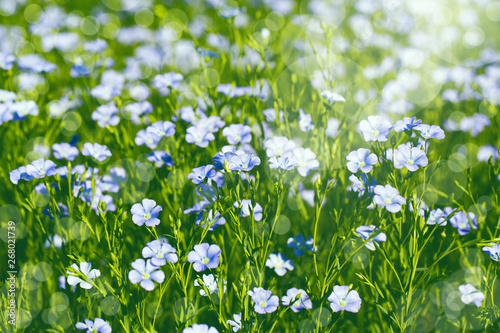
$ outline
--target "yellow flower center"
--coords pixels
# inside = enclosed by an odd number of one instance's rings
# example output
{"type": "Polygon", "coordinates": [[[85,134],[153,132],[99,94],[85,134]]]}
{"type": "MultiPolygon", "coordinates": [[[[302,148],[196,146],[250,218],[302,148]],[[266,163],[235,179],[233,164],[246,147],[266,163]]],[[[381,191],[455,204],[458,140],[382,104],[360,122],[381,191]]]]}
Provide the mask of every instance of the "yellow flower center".
{"type": "Polygon", "coordinates": [[[148,220],[149,219],[151,218],[151,214],[150,213],[146,213],[145,215],[144,213],[144,219],[148,220]]]}

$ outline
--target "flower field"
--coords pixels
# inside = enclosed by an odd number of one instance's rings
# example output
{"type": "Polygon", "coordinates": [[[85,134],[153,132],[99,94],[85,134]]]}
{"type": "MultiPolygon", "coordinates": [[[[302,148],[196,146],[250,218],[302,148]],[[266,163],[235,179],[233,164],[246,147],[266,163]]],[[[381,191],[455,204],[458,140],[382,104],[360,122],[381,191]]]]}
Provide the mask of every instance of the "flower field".
{"type": "Polygon", "coordinates": [[[500,286],[498,281],[500,252],[500,48],[500,2],[484,0],[437,1],[305,0],[101,0],[0,0],[0,300],[2,312],[0,332],[178,332],[189,333],[244,332],[500,332],[500,286]]]}

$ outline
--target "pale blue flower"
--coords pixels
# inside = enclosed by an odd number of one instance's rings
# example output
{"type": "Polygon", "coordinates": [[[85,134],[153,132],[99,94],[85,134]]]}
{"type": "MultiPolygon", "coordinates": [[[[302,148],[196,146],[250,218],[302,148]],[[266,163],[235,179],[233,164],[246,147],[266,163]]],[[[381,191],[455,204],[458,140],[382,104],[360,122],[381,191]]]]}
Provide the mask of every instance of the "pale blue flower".
{"type": "Polygon", "coordinates": [[[297,161],[293,158],[287,157],[273,157],[269,159],[270,166],[271,169],[276,169],[280,171],[283,171],[292,170],[298,165],[297,161]]]}
{"type": "Polygon", "coordinates": [[[299,129],[300,127],[301,131],[306,132],[311,130],[314,128],[314,124],[312,121],[312,117],[310,114],[304,113],[306,112],[302,109],[299,109],[299,129]]]}
{"type": "Polygon", "coordinates": [[[147,159],[151,162],[155,163],[156,167],[161,168],[164,164],[168,167],[172,167],[174,164],[170,154],[166,151],[154,151],[148,155],[147,159]]]}
{"type": "Polygon", "coordinates": [[[27,55],[20,56],[17,60],[17,64],[20,69],[28,70],[37,73],[49,73],[56,69],[56,65],[47,61],[37,54],[25,54],[27,55]]]}
{"type": "Polygon", "coordinates": [[[147,132],[147,130],[141,130],[137,132],[134,142],[139,146],[144,145],[151,149],[156,149],[157,146],[161,139],[161,137],[151,132],[147,132]]]}
{"type": "Polygon", "coordinates": [[[92,89],[91,92],[91,96],[98,98],[104,101],[109,101],[113,99],[114,97],[122,95],[121,94],[121,88],[116,86],[100,84],[92,89]]]}
{"type": "MultiPolygon", "coordinates": [[[[201,281],[203,286],[208,290],[209,294],[215,294],[217,295],[219,293],[218,280],[219,279],[215,278],[213,274],[208,274],[210,275],[203,274],[201,281]]],[[[207,294],[204,288],[200,288],[199,292],[201,296],[207,296],[207,294]]],[[[200,279],[196,279],[194,283],[194,286],[200,287],[201,286],[199,280],[200,279]]],[[[226,287],[227,281],[223,281],[223,293],[227,292],[226,291],[226,287]]]]}
{"type": "Polygon", "coordinates": [[[201,127],[196,126],[192,126],[187,129],[186,132],[185,140],[189,143],[193,143],[198,146],[204,148],[208,146],[209,142],[215,140],[215,138],[214,134],[201,127]]]}
{"type": "Polygon", "coordinates": [[[65,159],[69,161],[73,161],[79,154],[79,149],[73,146],[68,143],[64,143],[57,144],[53,144],[52,146],[53,154],[56,159],[65,159]]]}
{"type": "Polygon", "coordinates": [[[490,243],[490,246],[486,246],[482,248],[483,251],[490,255],[491,259],[498,262],[500,258],[500,244],[490,243]]]}
{"type": "Polygon", "coordinates": [[[154,240],[147,243],[146,247],[143,248],[142,253],[143,258],[151,258],[151,263],[155,266],[159,267],[164,265],[168,262],[175,263],[178,261],[178,257],[176,253],[176,249],[171,246],[164,238],[160,240],[154,240]]]}
{"type": "Polygon", "coordinates": [[[92,269],[91,264],[86,262],[81,262],[79,266],[72,264],[71,267],[74,271],[67,270],[68,275],[67,280],[68,284],[72,286],[80,285],[81,288],[86,289],[90,289],[94,286],[92,284],[81,278],[81,275],[85,276],[89,280],[93,280],[97,278],[101,275],[100,270],[96,269],[92,269]]]}
{"type": "Polygon", "coordinates": [[[296,313],[303,309],[312,309],[313,305],[308,295],[305,290],[301,289],[293,288],[287,289],[287,294],[282,297],[282,304],[286,306],[290,306],[291,310],[296,313]]]}
{"type": "Polygon", "coordinates": [[[333,138],[337,136],[338,134],[340,123],[338,119],[334,118],[329,118],[327,122],[327,127],[325,131],[326,136],[331,137],[333,138]]]}
{"type": "Polygon", "coordinates": [[[491,156],[493,164],[494,163],[498,160],[499,155],[499,149],[496,147],[492,145],[484,145],[480,147],[478,151],[477,156],[478,161],[484,162],[488,162],[491,156]]]}
{"type": "Polygon", "coordinates": [[[356,234],[362,238],[363,240],[367,241],[365,245],[369,250],[374,251],[376,250],[375,243],[378,242],[385,242],[387,239],[386,234],[385,234],[381,232],[372,237],[372,234],[378,232],[376,231],[380,230],[373,225],[369,225],[369,226],[364,225],[357,228],[356,229],[356,234]]]}
{"type": "Polygon", "coordinates": [[[254,309],[256,313],[262,314],[271,313],[276,311],[279,305],[279,300],[278,296],[272,294],[271,290],[266,290],[261,287],[255,287],[252,291],[248,291],[248,293],[251,297],[254,304],[254,309]]]}
{"type": "Polygon", "coordinates": [[[166,136],[166,137],[175,135],[175,124],[169,121],[157,121],[146,128],[147,133],[152,133],[160,137],[166,136]]]}
{"type": "Polygon", "coordinates": [[[21,120],[25,119],[28,115],[35,116],[39,115],[39,110],[38,105],[33,101],[29,101],[23,100],[21,101],[16,101],[9,104],[9,109],[11,113],[14,121],[21,120]]]}
{"type": "Polygon", "coordinates": [[[358,150],[350,152],[346,157],[349,162],[347,162],[347,167],[351,173],[355,173],[359,170],[365,173],[369,173],[373,169],[373,165],[377,163],[378,160],[376,154],[370,153],[370,149],[360,148],[358,150]]]}
{"type": "Polygon", "coordinates": [[[146,261],[143,259],[138,259],[131,263],[133,270],[129,271],[128,275],[129,279],[132,284],[136,284],[140,282],[141,287],[148,291],[154,290],[155,286],[154,281],[160,284],[164,282],[165,276],[163,271],[158,269],[160,268],[153,265],[150,259],[146,261]]]}
{"type": "Polygon", "coordinates": [[[359,131],[363,134],[365,141],[387,141],[388,136],[390,131],[392,127],[391,123],[380,116],[368,116],[367,120],[362,120],[359,125],[359,131]]]}
{"type": "Polygon", "coordinates": [[[429,225],[435,225],[436,223],[441,226],[445,226],[447,223],[446,219],[446,215],[441,209],[437,208],[438,209],[431,210],[429,214],[429,216],[426,223],[429,225]]]}
{"type": "Polygon", "coordinates": [[[368,186],[368,192],[373,193],[374,188],[377,183],[375,179],[372,178],[372,180],[371,184],[368,184],[368,179],[366,175],[367,174],[360,174],[359,176],[355,174],[352,174],[348,179],[352,182],[352,186],[348,186],[348,190],[354,191],[359,193],[359,197],[363,196],[365,194],[365,190],[366,190],[368,186]]]}
{"type": "Polygon", "coordinates": [[[398,169],[405,167],[410,171],[414,171],[418,170],[419,166],[424,167],[428,165],[428,159],[424,151],[416,146],[411,148],[405,145],[401,145],[398,149],[394,150],[394,167],[398,169]]]}
{"type": "Polygon", "coordinates": [[[245,12],[246,11],[246,7],[240,7],[242,8],[235,7],[231,7],[227,5],[225,5],[220,9],[219,14],[220,16],[224,18],[229,19],[234,17],[245,12]]]}
{"type": "Polygon", "coordinates": [[[414,128],[419,131],[422,137],[426,140],[433,138],[438,139],[444,139],[445,135],[444,131],[438,126],[436,125],[419,124],[419,125],[414,128]]]}
{"type": "Polygon", "coordinates": [[[477,229],[477,219],[474,213],[470,212],[467,215],[464,211],[460,211],[456,213],[449,219],[450,223],[453,227],[457,228],[459,235],[465,235],[469,233],[471,229],[471,224],[473,229],[477,229]]]}
{"type": "Polygon", "coordinates": [[[161,221],[157,218],[161,210],[162,212],[162,207],[156,204],[155,200],[147,199],[143,199],[142,204],[138,203],[134,204],[131,209],[132,217],[134,223],[140,226],[146,224],[146,226],[151,227],[157,226],[161,221]]]}
{"type": "Polygon", "coordinates": [[[15,57],[11,55],[1,52],[0,53],[0,68],[4,70],[11,70],[15,61],[15,57]]]}
{"type": "Polygon", "coordinates": [[[251,216],[251,212],[253,211],[254,219],[259,222],[262,218],[263,214],[262,215],[263,210],[261,205],[257,203],[253,207],[250,199],[243,199],[240,204],[236,201],[233,206],[236,208],[240,209],[240,215],[243,217],[247,217],[251,216]]]}
{"type": "Polygon", "coordinates": [[[112,332],[112,328],[110,327],[109,323],[100,318],[95,318],[94,321],[88,319],[84,319],[85,323],[81,322],[78,322],[75,326],[77,329],[82,330],[87,330],[86,333],[110,333],[112,332]]]}
{"type": "Polygon", "coordinates": [[[91,116],[92,120],[97,121],[98,125],[104,129],[107,125],[112,126],[116,126],[120,121],[118,114],[119,111],[114,101],[107,104],[99,106],[96,111],[93,112],[91,116]]]}
{"type": "Polygon", "coordinates": [[[43,178],[46,176],[51,176],[56,174],[56,170],[55,168],[56,164],[50,160],[45,160],[41,158],[34,161],[30,164],[26,166],[26,173],[30,176],[34,178],[43,178]]]}
{"type": "Polygon", "coordinates": [[[203,271],[208,268],[211,269],[218,267],[221,253],[221,249],[216,244],[210,245],[207,243],[203,243],[194,246],[194,250],[189,252],[187,259],[188,262],[193,263],[193,269],[197,272],[203,271]]]}
{"type": "Polygon", "coordinates": [[[89,52],[90,53],[99,53],[107,49],[108,45],[106,41],[102,39],[98,38],[98,39],[91,41],[85,43],[83,47],[85,51],[89,52]]]}
{"type": "Polygon", "coordinates": [[[111,152],[107,147],[106,145],[101,145],[97,143],[90,143],[88,142],[83,145],[82,154],[82,155],[86,156],[90,156],[96,160],[99,161],[103,161],[108,157],[112,156],[111,152]]]}
{"type": "Polygon", "coordinates": [[[402,197],[399,193],[397,189],[388,184],[384,186],[380,185],[375,186],[374,191],[375,194],[373,198],[373,201],[377,206],[384,207],[389,211],[393,213],[399,212],[401,209],[401,205],[406,204],[406,199],[402,197]]]}
{"type": "Polygon", "coordinates": [[[266,266],[269,268],[274,269],[275,273],[280,276],[284,275],[289,271],[293,270],[294,268],[292,261],[288,259],[280,253],[277,254],[271,253],[266,261],[266,266]]]}
{"type": "Polygon", "coordinates": [[[221,151],[223,152],[217,152],[213,159],[214,165],[214,167],[218,170],[224,171],[228,171],[229,169],[228,167],[229,163],[233,157],[238,156],[237,154],[231,151],[226,151],[228,152],[221,151]]]}
{"type": "Polygon", "coordinates": [[[223,218],[217,210],[214,214],[214,209],[210,209],[206,217],[207,218],[203,218],[203,212],[200,212],[197,217],[196,222],[195,222],[197,226],[200,225],[203,229],[208,223],[208,231],[213,231],[216,227],[220,225],[224,225],[226,221],[224,217],[223,218]]]}
{"type": "Polygon", "coordinates": [[[221,120],[219,116],[212,116],[204,118],[203,118],[196,122],[196,126],[202,127],[208,131],[212,133],[219,131],[219,129],[224,127],[225,126],[225,122],[221,120]]]}
{"type": "Polygon", "coordinates": [[[345,98],[339,94],[335,92],[327,90],[325,90],[321,92],[321,96],[325,98],[332,104],[336,103],[337,102],[346,102],[345,98]]]}
{"type": "Polygon", "coordinates": [[[292,151],[296,148],[296,144],[291,140],[285,137],[274,137],[263,142],[266,149],[266,153],[269,158],[284,155],[292,151]]]}
{"type": "Polygon", "coordinates": [[[134,124],[139,125],[142,123],[141,117],[147,114],[149,114],[153,112],[153,107],[151,103],[147,101],[137,101],[139,102],[132,103],[125,106],[123,112],[134,124]]]}
{"type": "Polygon", "coordinates": [[[400,120],[396,122],[393,128],[396,132],[410,131],[411,130],[417,126],[423,121],[414,117],[406,117],[402,120],[400,120]]]}
{"type": "Polygon", "coordinates": [[[183,79],[183,75],[178,73],[172,72],[163,74],[159,74],[154,77],[152,83],[155,88],[159,91],[161,95],[167,95],[170,93],[170,89],[178,90],[180,87],[183,79]]]}
{"type": "Polygon", "coordinates": [[[199,184],[206,180],[206,179],[211,178],[215,176],[216,172],[213,165],[205,165],[207,166],[203,166],[196,168],[192,169],[192,173],[188,174],[187,179],[192,179],[193,184],[199,184]]]}
{"type": "Polygon", "coordinates": [[[188,327],[183,330],[183,333],[219,333],[217,329],[213,327],[209,327],[208,325],[204,324],[194,324],[190,327],[188,327]]]}
{"type": "Polygon", "coordinates": [[[247,143],[251,141],[252,137],[252,130],[250,126],[239,124],[233,124],[223,129],[222,134],[226,137],[230,145],[235,145],[239,143],[247,143]]]}
{"type": "Polygon", "coordinates": [[[308,148],[296,147],[298,148],[293,149],[292,154],[293,155],[292,160],[296,163],[298,172],[302,177],[306,177],[310,172],[312,170],[317,170],[319,166],[319,162],[316,158],[316,154],[312,150],[308,148]]]}
{"type": "Polygon", "coordinates": [[[345,311],[356,313],[358,312],[361,306],[362,301],[357,291],[355,290],[350,290],[349,286],[345,285],[341,286],[337,285],[333,287],[333,293],[327,298],[331,302],[330,307],[334,312],[345,311]]]}
{"type": "Polygon", "coordinates": [[[241,319],[241,313],[237,313],[239,314],[234,314],[233,317],[234,320],[228,320],[227,323],[229,325],[232,327],[233,332],[237,332],[242,328],[241,319]]]}
{"type": "Polygon", "coordinates": [[[482,306],[482,302],[485,298],[485,296],[481,291],[477,291],[477,290],[474,286],[470,284],[465,284],[467,285],[463,285],[459,286],[459,290],[462,294],[461,299],[463,303],[467,304],[474,303],[477,307],[481,307],[482,306]]]}
{"type": "Polygon", "coordinates": [[[243,154],[231,156],[230,160],[227,166],[231,171],[248,171],[252,170],[254,166],[256,166],[260,165],[261,161],[259,157],[253,154],[249,154],[243,153],[243,154]]]}

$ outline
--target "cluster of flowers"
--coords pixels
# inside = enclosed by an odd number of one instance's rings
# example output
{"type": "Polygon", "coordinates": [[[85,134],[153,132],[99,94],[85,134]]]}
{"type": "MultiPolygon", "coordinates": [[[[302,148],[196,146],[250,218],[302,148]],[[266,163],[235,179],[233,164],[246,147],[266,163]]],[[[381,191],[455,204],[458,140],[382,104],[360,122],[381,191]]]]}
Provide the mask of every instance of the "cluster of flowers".
{"type": "MultiPolygon", "coordinates": [[[[74,196],[81,199],[95,210],[97,214],[115,210],[116,206],[114,205],[112,196],[104,193],[117,193],[121,185],[126,179],[125,169],[118,167],[109,168],[109,173],[99,177],[99,169],[90,167],[86,169],[84,165],[80,164],[71,167],[71,179],[73,182],[72,191],[74,196]],[[106,207],[104,211],[99,210],[99,202],[105,203],[106,207]],[[95,193],[92,192],[92,178],[95,178],[95,193]]],[[[42,157],[33,161],[29,164],[10,171],[9,175],[10,179],[13,184],[18,184],[20,180],[28,181],[58,175],[62,178],[68,178],[69,169],[67,165],[59,167],[52,160],[42,157]]],[[[89,156],[96,161],[101,162],[105,160],[112,155],[110,151],[105,145],[101,145],[97,143],[84,143],[81,152],[82,156],[89,156]]],[[[52,144],[52,150],[54,158],[58,160],[74,161],[76,157],[80,154],[78,148],[68,143],[52,144]]],[[[39,194],[48,194],[48,190],[44,182],[35,186],[35,191],[39,194]]],[[[67,208],[63,203],[59,203],[59,211],[55,213],[61,216],[67,216],[67,208]]],[[[45,157],[50,157],[50,149],[41,147],[40,150],[45,157]]],[[[58,190],[57,183],[52,183],[51,187],[58,190]]],[[[47,215],[52,216],[50,212],[46,211],[47,215]]]]}

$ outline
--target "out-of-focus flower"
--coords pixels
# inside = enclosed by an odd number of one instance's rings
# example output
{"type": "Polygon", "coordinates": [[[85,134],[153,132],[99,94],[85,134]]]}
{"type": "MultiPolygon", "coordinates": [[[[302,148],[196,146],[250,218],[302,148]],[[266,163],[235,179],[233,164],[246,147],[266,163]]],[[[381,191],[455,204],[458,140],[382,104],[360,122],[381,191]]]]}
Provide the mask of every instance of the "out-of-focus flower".
{"type": "Polygon", "coordinates": [[[93,280],[97,278],[101,275],[100,270],[96,269],[92,269],[91,264],[86,262],[81,262],[79,266],[72,264],[71,267],[74,271],[67,271],[68,276],[67,279],[68,284],[72,286],[80,285],[81,288],[86,289],[90,289],[94,286],[82,278],[83,275],[89,280],[93,280]]]}
{"type": "Polygon", "coordinates": [[[333,104],[337,102],[346,102],[345,98],[339,94],[332,91],[326,90],[321,92],[321,96],[325,98],[332,104],[333,104]]]}
{"type": "Polygon", "coordinates": [[[234,145],[241,143],[247,143],[251,141],[252,137],[252,130],[250,126],[239,124],[233,124],[223,129],[222,133],[228,140],[229,144],[234,145]]]}
{"type": "Polygon", "coordinates": [[[273,253],[272,252],[266,262],[266,266],[272,269],[276,272],[277,275],[281,276],[285,275],[287,271],[290,271],[294,269],[294,267],[292,261],[283,256],[281,253],[275,254],[273,253]]]}
{"type": "Polygon", "coordinates": [[[84,323],[82,322],[78,322],[75,326],[77,329],[82,330],[87,330],[86,333],[111,333],[112,329],[108,322],[107,322],[100,318],[95,318],[94,321],[88,319],[84,319],[84,323]]]}
{"type": "MultiPolygon", "coordinates": [[[[301,233],[297,235],[289,238],[287,242],[288,247],[290,247],[294,248],[293,251],[296,256],[302,256],[306,250],[311,252],[315,250],[313,246],[314,242],[312,237],[310,237],[305,240],[304,241],[304,237],[301,233]]],[[[317,246],[316,249],[317,251],[317,246]]]]}
{"type": "Polygon", "coordinates": [[[465,284],[467,285],[463,285],[459,286],[459,290],[462,294],[461,299],[463,303],[467,304],[474,303],[477,307],[481,307],[482,306],[482,302],[485,298],[485,296],[481,291],[477,291],[477,290],[474,286],[470,284],[465,284]]]}
{"type": "Polygon", "coordinates": [[[90,143],[88,142],[83,145],[82,151],[82,155],[86,156],[90,156],[96,160],[99,161],[104,161],[107,157],[112,156],[111,152],[107,147],[106,145],[101,145],[97,143],[90,143]]]}
{"type": "Polygon", "coordinates": [[[237,314],[234,314],[233,317],[234,320],[229,320],[228,319],[227,324],[231,326],[233,330],[233,332],[237,332],[242,328],[241,325],[241,313],[237,314]]]}
{"type": "Polygon", "coordinates": [[[52,176],[56,174],[56,170],[55,168],[56,164],[50,160],[45,160],[41,158],[34,161],[30,164],[26,166],[26,173],[30,176],[34,178],[43,178],[46,176],[52,176]]]}
{"type": "Polygon", "coordinates": [[[69,144],[70,143],[63,143],[65,142],[58,144],[53,144],[52,147],[53,153],[55,158],[58,159],[65,159],[69,161],[73,161],[79,154],[79,150],[75,147],[69,144]]]}
{"type": "Polygon", "coordinates": [[[120,121],[118,114],[119,111],[114,101],[107,104],[99,106],[96,111],[91,114],[92,120],[97,121],[98,125],[103,128],[107,125],[112,126],[116,126],[120,121]]]}
{"type": "Polygon", "coordinates": [[[453,227],[457,228],[459,235],[465,235],[469,233],[471,229],[471,225],[473,229],[477,229],[477,219],[474,213],[470,212],[467,215],[464,211],[460,211],[456,213],[449,219],[450,223],[453,227]]]}
{"type": "Polygon", "coordinates": [[[375,245],[376,242],[385,242],[387,239],[386,234],[381,232],[376,234],[373,238],[372,234],[378,232],[376,231],[380,230],[373,225],[366,226],[365,224],[365,226],[361,226],[357,228],[356,229],[356,234],[357,234],[364,240],[368,240],[365,245],[369,250],[374,251],[376,250],[375,245]]]}
{"type": "Polygon", "coordinates": [[[251,211],[253,211],[255,221],[260,221],[262,218],[262,214],[263,210],[261,205],[257,203],[253,207],[250,199],[243,199],[240,204],[237,202],[234,203],[234,207],[240,209],[240,215],[243,217],[247,217],[251,216],[251,211]]]}
{"type": "Polygon", "coordinates": [[[293,156],[293,160],[294,160],[297,166],[297,170],[302,177],[306,177],[310,172],[312,170],[317,170],[319,166],[319,162],[316,158],[316,154],[312,150],[308,148],[296,147],[292,152],[293,156]]]}
{"type": "Polygon", "coordinates": [[[500,258],[500,244],[490,243],[490,246],[486,246],[482,248],[483,251],[490,255],[491,259],[498,262],[500,258]]]}
{"type": "Polygon", "coordinates": [[[436,125],[419,124],[419,125],[414,128],[419,131],[422,137],[426,140],[433,138],[438,139],[444,139],[445,135],[444,131],[438,126],[436,125]]]}
{"type": "Polygon", "coordinates": [[[204,324],[194,324],[190,327],[188,327],[183,330],[183,333],[219,333],[217,329],[213,327],[209,327],[208,325],[204,324]]]}

